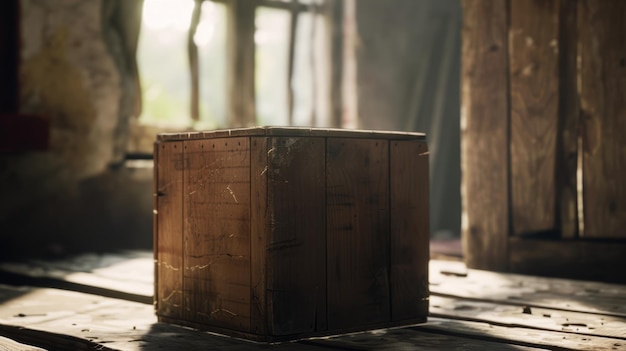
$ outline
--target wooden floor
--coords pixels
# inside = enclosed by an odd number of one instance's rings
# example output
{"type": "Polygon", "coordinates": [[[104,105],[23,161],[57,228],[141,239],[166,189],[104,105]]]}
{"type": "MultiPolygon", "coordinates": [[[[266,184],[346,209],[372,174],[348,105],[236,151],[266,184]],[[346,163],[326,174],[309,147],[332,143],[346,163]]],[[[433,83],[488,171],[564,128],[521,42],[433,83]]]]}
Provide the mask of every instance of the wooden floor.
{"type": "Polygon", "coordinates": [[[124,252],[104,255],[83,255],[60,261],[36,261],[0,264],[0,350],[213,350],[433,350],[530,350],[537,349],[560,350],[626,350],[626,286],[496,273],[467,269],[460,261],[430,260],[430,315],[427,323],[397,328],[268,345],[251,342],[175,326],[157,323],[152,304],[152,252],[124,252]]]}

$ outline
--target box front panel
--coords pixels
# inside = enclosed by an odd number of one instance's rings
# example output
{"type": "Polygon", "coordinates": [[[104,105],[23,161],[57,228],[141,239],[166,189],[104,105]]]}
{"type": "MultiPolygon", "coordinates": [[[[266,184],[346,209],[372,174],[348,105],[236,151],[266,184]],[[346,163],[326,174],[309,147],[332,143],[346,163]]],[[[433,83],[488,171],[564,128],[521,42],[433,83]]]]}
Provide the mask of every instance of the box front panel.
{"type": "Polygon", "coordinates": [[[197,140],[184,142],[185,157],[188,161],[185,170],[184,215],[184,264],[185,320],[243,331],[250,331],[250,155],[249,138],[241,137],[197,140]]]}
{"type": "Polygon", "coordinates": [[[269,329],[270,335],[286,335],[326,330],[326,249],[325,232],[326,228],[325,193],[325,139],[312,137],[272,137],[268,154],[267,183],[269,209],[271,213],[270,224],[270,234],[267,251],[267,294],[269,329]]]}
{"type": "Polygon", "coordinates": [[[328,304],[329,330],[350,328],[390,322],[389,265],[389,175],[388,144],[387,140],[328,138],[327,143],[327,265],[328,304]]]}

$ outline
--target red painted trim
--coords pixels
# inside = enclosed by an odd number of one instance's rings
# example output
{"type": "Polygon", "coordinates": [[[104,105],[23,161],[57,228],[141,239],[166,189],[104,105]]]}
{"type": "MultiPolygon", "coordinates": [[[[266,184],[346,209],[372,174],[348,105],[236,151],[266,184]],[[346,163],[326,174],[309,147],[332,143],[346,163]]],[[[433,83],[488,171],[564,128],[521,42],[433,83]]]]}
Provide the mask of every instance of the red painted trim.
{"type": "Polygon", "coordinates": [[[49,139],[50,123],[48,119],[41,116],[27,115],[5,114],[0,113],[0,153],[11,152],[34,151],[44,151],[48,149],[49,145],[49,139]]]}

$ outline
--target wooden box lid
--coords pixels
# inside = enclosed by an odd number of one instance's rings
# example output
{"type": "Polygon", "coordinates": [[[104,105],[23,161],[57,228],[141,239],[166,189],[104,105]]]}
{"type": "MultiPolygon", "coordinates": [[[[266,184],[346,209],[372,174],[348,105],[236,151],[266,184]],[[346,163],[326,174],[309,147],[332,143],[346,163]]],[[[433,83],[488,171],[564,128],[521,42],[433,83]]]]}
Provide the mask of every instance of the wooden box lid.
{"type": "Polygon", "coordinates": [[[425,140],[425,133],[390,131],[366,130],[338,129],[332,128],[313,128],[291,127],[273,127],[263,126],[259,127],[228,129],[180,133],[160,133],[156,136],[158,141],[178,141],[229,137],[252,136],[270,136],[293,137],[333,137],[382,139],[395,140],[425,140]]]}

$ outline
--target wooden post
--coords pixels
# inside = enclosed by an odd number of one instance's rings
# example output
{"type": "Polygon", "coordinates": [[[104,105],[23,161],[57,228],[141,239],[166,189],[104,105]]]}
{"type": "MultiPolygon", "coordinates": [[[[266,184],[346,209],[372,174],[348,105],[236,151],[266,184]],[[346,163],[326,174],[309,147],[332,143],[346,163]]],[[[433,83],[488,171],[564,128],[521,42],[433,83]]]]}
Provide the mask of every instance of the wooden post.
{"type": "Polygon", "coordinates": [[[228,89],[230,98],[229,105],[229,125],[233,127],[251,126],[256,124],[255,95],[255,44],[254,40],[255,28],[255,11],[256,7],[247,0],[233,0],[228,3],[228,21],[229,25],[228,36],[228,89]]]}
{"type": "Polygon", "coordinates": [[[475,268],[485,268],[497,270],[507,270],[508,260],[509,206],[508,171],[508,118],[507,15],[507,3],[503,0],[474,1],[463,0],[462,97],[463,108],[461,117],[462,145],[463,239],[464,253],[468,266],[475,268]]]}
{"type": "Polygon", "coordinates": [[[327,15],[328,38],[330,51],[330,64],[331,68],[330,78],[331,84],[328,90],[330,102],[330,127],[342,127],[343,103],[342,87],[343,65],[343,48],[344,44],[343,35],[344,23],[343,19],[344,13],[343,9],[344,3],[342,0],[328,0],[329,4],[326,11],[327,15]]]}
{"type": "Polygon", "coordinates": [[[191,92],[190,103],[190,114],[192,121],[196,122],[200,120],[200,88],[199,77],[200,73],[198,53],[198,48],[194,39],[200,21],[202,2],[201,0],[196,0],[194,4],[187,41],[188,57],[190,69],[191,92]]]}
{"type": "Polygon", "coordinates": [[[513,233],[516,235],[556,230],[556,189],[558,185],[555,180],[559,85],[558,74],[558,2],[554,0],[541,1],[512,0],[510,14],[509,42],[511,121],[511,204],[513,233]]]}

